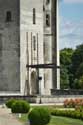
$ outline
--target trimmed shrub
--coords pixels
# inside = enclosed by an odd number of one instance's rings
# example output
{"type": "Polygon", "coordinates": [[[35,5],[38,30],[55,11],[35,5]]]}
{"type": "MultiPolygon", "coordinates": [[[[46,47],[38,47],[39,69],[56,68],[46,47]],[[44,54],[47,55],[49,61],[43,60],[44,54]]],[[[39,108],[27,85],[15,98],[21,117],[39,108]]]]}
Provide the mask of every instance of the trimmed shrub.
{"type": "Polygon", "coordinates": [[[6,105],[8,108],[12,108],[13,103],[14,103],[18,100],[14,99],[9,99],[6,103],[6,105]]]}
{"type": "Polygon", "coordinates": [[[30,123],[30,125],[46,125],[50,122],[51,116],[48,110],[44,108],[36,108],[32,109],[28,116],[30,123]]]}
{"type": "Polygon", "coordinates": [[[30,107],[29,103],[23,100],[19,100],[14,103],[13,104],[11,109],[12,113],[28,113],[30,108],[30,107]]]}
{"type": "Polygon", "coordinates": [[[83,113],[81,113],[81,120],[83,120],[83,113]]]}
{"type": "Polygon", "coordinates": [[[55,110],[51,112],[51,115],[56,116],[60,116],[72,118],[79,119],[83,120],[83,112],[77,111],[73,110],[75,111],[69,110],[55,110]]]}

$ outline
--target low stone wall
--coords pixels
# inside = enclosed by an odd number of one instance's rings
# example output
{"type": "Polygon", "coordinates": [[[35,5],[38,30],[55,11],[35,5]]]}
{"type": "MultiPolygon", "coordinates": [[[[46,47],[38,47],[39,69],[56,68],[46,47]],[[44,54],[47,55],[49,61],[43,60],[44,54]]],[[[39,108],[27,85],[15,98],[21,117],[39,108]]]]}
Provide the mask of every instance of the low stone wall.
{"type": "Polygon", "coordinates": [[[83,95],[83,90],[61,90],[51,89],[51,94],[54,95],[83,95]]]}
{"type": "Polygon", "coordinates": [[[12,98],[19,99],[23,99],[31,103],[43,104],[47,104],[48,105],[49,104],[62,105],[65,99],[74,99],[79,98],[79,99],[83,98],[83,95],[53,95],[51,96],[0,96],[0,102],[1,104],[6,102],[8,100],[12,98]]]}
{"type": "Polygon", "coordinates": [[[13,98],[16,99],[21,99],[26,100],[31,103],[36,103],[37,96],[0,96],[0,103],[4,103],[8,100],[13,98]]]}
{"type": "Polygon", "coordinates": [[[62,105],[63,104],[65,99],[74,99],[79,98],[79,99],[83,98],[83,95],[56,95],[54,96],[43,96],[37,97],[36,102],[37,103],[45,103],[49,104],[50,102],[50,104],[55,103],[55,105],[62,105]]]}

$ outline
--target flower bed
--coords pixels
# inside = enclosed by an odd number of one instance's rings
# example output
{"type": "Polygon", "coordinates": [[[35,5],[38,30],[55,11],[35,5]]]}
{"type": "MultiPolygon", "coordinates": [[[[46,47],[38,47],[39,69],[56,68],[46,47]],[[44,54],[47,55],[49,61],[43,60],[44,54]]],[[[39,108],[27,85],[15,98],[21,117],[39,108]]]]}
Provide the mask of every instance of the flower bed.
{"type": "Polygon", "coordinates": [[[78,107],[83,107],[83,99],[66,99],[64,102],[64,107],[67,108],[78,108],[76,107],[80,108],[78,107]]]}

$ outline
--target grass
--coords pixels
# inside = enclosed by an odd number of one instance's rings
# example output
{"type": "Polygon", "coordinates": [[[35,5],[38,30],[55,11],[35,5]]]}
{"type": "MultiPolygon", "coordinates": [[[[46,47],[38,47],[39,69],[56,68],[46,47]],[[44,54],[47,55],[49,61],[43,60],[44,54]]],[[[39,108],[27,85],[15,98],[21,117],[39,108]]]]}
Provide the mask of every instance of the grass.
{"type": "Polygon", "coordinates": [[[73,108],[64,108],[64,106],[62,105],[58,106],[54,105],[46,105],[40,106],[41,105],[37,106],[31,106],[31,108],[37,108],[38,107],[48,109],[50,111],[55,109],[58,110],[56,109],[61,110],[76,110],[73,108]]]}
{"type": "MultiPolygon", "coordinates": [[[[47,125],[83,125],[83,121],[81,120],[75,119],[64,117],[52,116],[50,123],[47,125]]],[[[38,106],[41,107],[46,108],[50,110],[53,109],[58,109],[56,108],[60,109],[64,109],[62,110],[66,109],[62,107],[64,106],[38,106]]],[[[26,123],[28,118],[28,115],[25,114],[24,113],[20,119],[21,121],[26,123]]],[[[31,106],[32,108],[35,107],[39,107],[37,106],[31,106]]],[[[72,109],[71,108],[71,110],[72,110],[72,109]]]]}
{"type": "MultiPolygon", "coordinates": [[[[83,121],[75,119],[69,118],[64,117],[52,116],[50,123],[47,125],[83,125],[83,121]]],[[[29,117],[25,114],[23,114],[20,120],[23,122],[27,122],[27,117],[29,117]]]]}
{"type": "Polygon", "coordinates": [[[41,105],[37,106],[39,105],[35,106],[30,106],[33,108],[37,107],[41,107],[44,108],[42,107],[47,108],[64,108],[64,106],[62,105],[42,105],[44,106],[41,105]]]}
{"type": "Polygon", "coordinates": [[[22,116],[19,120],[23,122],[27,122],[28,115],[26,114],[22,114],[22,116]]]}
{"type": "Polygon", "coordinates": [[[75,119],[68,118],[64,117],[55,117],[53,116],[49,124],[50,125],[83,125],[83,121],[75,119]]]}

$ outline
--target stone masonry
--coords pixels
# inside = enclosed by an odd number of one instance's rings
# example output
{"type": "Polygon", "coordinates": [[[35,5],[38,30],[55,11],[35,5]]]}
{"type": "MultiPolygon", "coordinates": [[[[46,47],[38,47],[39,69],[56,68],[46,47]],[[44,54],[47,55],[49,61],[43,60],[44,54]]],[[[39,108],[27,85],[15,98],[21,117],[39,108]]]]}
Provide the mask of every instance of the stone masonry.
{"type": "Polygon", "coordinates": [[[0,0],[0,95],[50,95],[51,93],[51,89],[60,89],[59,82],[57,75],[59,75],[59,71],[56,69],[50,69],[26,68],[26,65],[32,65],[45,64],[54,63],[59,66],[59,61],[58,54],[59,56],[58,49],[57,39],[58,34],[56,33],[57,31],[57,19],[58,15],[57,10],[57,4],[56,0],[5,0],[0,0]]]}
{"type": "Polygon", "coordinates": [[[13,93],[18,93],[20,90],[20,64],[19,66],[20,62],[20,44],[19,27],[19,1],[17,0],[13,0],[11,3],[11,0],[0,0],[0,94],[13,93]],[[8,20],[8,13],[10,13],[10,15],[9,15],[11,19],[8,20]]]}

